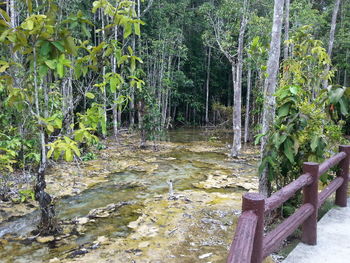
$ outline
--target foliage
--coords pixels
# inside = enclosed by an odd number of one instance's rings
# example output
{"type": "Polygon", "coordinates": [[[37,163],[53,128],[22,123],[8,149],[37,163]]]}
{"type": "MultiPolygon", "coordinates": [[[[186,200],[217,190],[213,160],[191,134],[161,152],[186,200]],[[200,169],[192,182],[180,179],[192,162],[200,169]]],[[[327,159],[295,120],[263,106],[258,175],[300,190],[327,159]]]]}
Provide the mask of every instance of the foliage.
{"type": "Polygon", "coordinates": [[[268,153],[262,161],[259,170],[261,171],[268,166],[269,180],[273,183],[275,188],[278,189],[289,183],[301,174],[302,163],[306,161],[320,162],[325,158],[337,151],[337,146],[344,141],[342,134],[341,122],[335,123],[329,114],[329,106],[342,101],[343,90],[331,88],[327,90],[320,90],[321,80],[329,77],[333,73],[327,71],[326,68],[330,60],[320,41],[315,40],[306,32],[307,28],[305,26],[293,36],[289,42],[293,46],[295,54],[293,57],[285,61],[282,66],[284,70],[280,86],[275,95],[277,102],[276,116],[274,125],[268,134],[268,145],[267,149],[268,153]]]}
{"type": "Polygon", "coordinates": [[[83,161],[88,161],[97,159],[97,158],[96,154],[92,152],[89,152],[85,154],[81,157],[82,162],[83,161]]]}
{"type": "Polygon", "coordinates": [[[50,149],[47,154],[49,159],[52,155],[55,160],[58,160],[62,153],[64,157],[63,157],[65,161],[72,161],[74,160],[74,156],[79,157],[80,157],[81,154],[76,142],[66,136],[64,136],[60,138],[49,144],[47,145],[51,148],[50,149]]]}
{"type": "Polygon", "coordinates": [[[20,190],[19,192],[20,198],[20,202],[23,203],[29,200],[30,199],[34,201],[35,199],[35,194],[33,190],[31,189],[27,189],[25,190],[20,190]]]}

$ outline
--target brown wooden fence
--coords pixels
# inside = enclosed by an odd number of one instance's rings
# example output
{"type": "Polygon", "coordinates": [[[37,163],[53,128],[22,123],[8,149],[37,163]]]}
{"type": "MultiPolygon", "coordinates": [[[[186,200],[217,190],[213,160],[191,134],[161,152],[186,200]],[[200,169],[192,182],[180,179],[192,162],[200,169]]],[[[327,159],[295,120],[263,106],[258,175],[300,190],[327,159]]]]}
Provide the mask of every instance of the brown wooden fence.
{"type": "Polygon", "coordinates": [[[308,162],[304,163],[303,170],[304,173],[294,181],[269,197],[265,198],[261,195],[257,193],[247,193],[243,195],[242,209],[242,213],[238,220],[236,231],[230,249],[227,263],[260,263],[266,257],[279,248],[282,242],[290,235],[301,225],[302,227],[302,242],[311,245],[316,245],[317,241],[317,223],[318,209],[332,193],[336,192],[335,204],[341,207],[347,207],[347,192],[349,177],[350,151],[350,146],[339,146],[339,153],[320,164],[308,162]],[[296,192],[302,188],[303,196],[303,204],[296,211],[273,230],[264,235],[264,215],[279,207],[296,193],[296,192]],[[337,173],[337,177],[325,188],[319,193],[318,188],[319,177],[338,163],[340,168],[337,173]]]}

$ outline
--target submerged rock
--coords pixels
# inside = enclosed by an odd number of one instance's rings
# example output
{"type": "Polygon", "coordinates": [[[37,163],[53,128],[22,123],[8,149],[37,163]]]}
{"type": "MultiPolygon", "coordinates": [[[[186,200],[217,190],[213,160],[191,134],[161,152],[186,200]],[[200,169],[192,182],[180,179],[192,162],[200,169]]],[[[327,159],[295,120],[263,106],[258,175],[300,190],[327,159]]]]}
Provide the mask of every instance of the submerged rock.
{"type": "Polygon", "coordinates": [[[46,243],[51,242],[55,240],[55,237],[53,236],[44,236],[42,237],[40,236],[36,238],[36,241],[40,243],[46,243]]]}

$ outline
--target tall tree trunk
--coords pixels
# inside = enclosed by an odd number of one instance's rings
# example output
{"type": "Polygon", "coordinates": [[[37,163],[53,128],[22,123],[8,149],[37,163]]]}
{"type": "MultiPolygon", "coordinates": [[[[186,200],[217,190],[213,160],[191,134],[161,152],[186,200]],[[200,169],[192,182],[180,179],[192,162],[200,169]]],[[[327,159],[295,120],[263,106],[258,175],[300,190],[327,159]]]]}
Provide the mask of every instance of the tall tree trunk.
{"type": "MultiPolygon", "coordinates": [[[[281,40],[281,34],[283,15],[284,4],[284,0],[275,0],[274,5],[274,11],[272,31],[270,47],[269,56],[267,64],[267,77],[264,84],[264,104],[262,126],[262,134],[266,134],[272,126],[274,121],[275,111],[275,99],[274,94],[276,90],[277,82],[277,78],[279,67],[280,52],[281,40]]],[[[260,193],[267,197],[270,193],[270,185],[268,179],[268,170],[264,169],[260,175],[259,180],[259,189],[260,193]]],[[[263,159],[268,153],[266,148],[268,137],[263,135],[261,145],[261,154],[263,159]]]]}
{"type": "Polygon", "coordinates": [[[247,23],[246,12],[247,4],[247,0],[245,0],[244,5],[244,13],[242,19],[239,35],[238,41],[238,45],[237,64],[236,79],[234,87],[234,102],[233,125],[234,135],[233,144],[231,152],[231,157],[236,157],[239,155],[241,148],[241,131],[242,127],[241,120],[241,102],[242,78],[243,56],[243,47],[244,49],[243,43],[245,31],[247,23]]]}
{"type": "MultiPolygon", "coordinates": [[[[346,87],[347,85],[347,70],[345,67],[344,73],[343,86],[346,87]]],[[[346,51],[346,56],[345,63],[347,64],[348,62],[349,50],[346,51]]]]}
{"type": "MultiPolygon", "coordinates": [[[[38,230],[40,234],[51,234],[57,232],[57,227],[55,218],[55,214],[54,205],[52,204],[52,200],[49,194],[45,192],[46,185],[45,178],[45,171],[47,166],[46,147],[45,133],[41,121],[39,121],[39,135],[41,150],[41,160],[39,168],[37,174],[36,179],[36,183],[34,189],[35,195],[35,199],[39,202],[41,213],[41,218],[38,230]]],[[[34,86],[35,108],[35,113],[39,118],[41,114],[39,99],[39,88],[37,66],[37,57],[35,44],[34,43],[33,52],[33,57],[34,61],[33,66],[34,72],[34,86]]]]}
{"type": "Polygon", "coordinates": [[[211,54],[211,47],[209,47],[208,50],[207,68],[207,72],[206,87],[206,100],[205,117],[205,122],[207,126],[209,123],[209,92],[210,76],[210,72],[211,54]]]}
{"type": "Polygon", "coordinates": [[[245,122],[245,124],[244,131],[245,129],[244,136],[244,143],[247,143],[249,138],[249,126],[250,108],[250,104],[251,86],[251,69],[249,66],[248,70],[247,79],[247,87],[246,104],[245,122]]]}
{"type": "MultiPolygon", "coordinates": [[[[331,25],[329,41],[328,48],[327,52],[329,57],[331,58],[334,44],[334,38],[335,34],[337,17],[341,0],[336,0],[336,2],[333,11],[331,25]]],[[[328,86],[328,79],[325,79],[323,83],[323,88],[325,88],[325,90],[328,86]]],[[[330,69],[330,67],[328,63],[327,68],[327,73],[330,69]]]]}
{"type": "MultiPolygon", "coordinates": [[[[107,135],[106,126],[107,128],[107,93],[106,88],[107,87],[103,86],[103,109],[104,127],[102,127],[102,133],[104,137],[107,135]]],[[[105,42],[106,40],[105,31],[104,27],[105,29],[104,9],[100,9],[101,20],[102,24],[102,42],[105,42]]],[[[106,66],[104,65],[102,69],[102,73],[103,81],[104,81],[106,73],[106,66]]]]}
{"type": "MultiPolygon", "coordinates": [[[[286,41],[289,40],[289,16],[290,0],[285,0],[285,36],[284,40],[286,41]]],[[[286,60],[288,58],[289,54],[289,46],[286,44],[284,44],[284,59],[286,60]]]]}
{"type": "MultiPolygon", "coordinates": [[[[113,95],[114,102],[113,105],[113,134],[116,141],[118,141],[118,106],[116,102],[117,100],[117,91],[115,91],[113,95]]],[[[115,54],[113,54],[112,61],[112,72],[115,74],[117,71],[117,62],[115,54]]],[[[115,26],[114,29],[114,40],[117,41],[118,39],[118,26],[115,26]]],[[[118,3],[118,1],[116,4],[117,7],[118,3]]]]}
{"type": "MultiPolygon", "coordinates": [[[[234,61],[232,59],[231,64],[232,82],[232,92],[233,90],[232,97],[232,111],[233,109],[232,116],[232,127],[234,133],[235,125],[235,106],[234,108],[235,94],[236,80],[237,75],[236,72],[236,65],[234,61]]],[[[235,138],[233,136],[233,143],[234,145],[234,140],[235,138]]],[[[232,145],[231,151],[232,151],[234,146],[232,145]]],[[[220,116],[218,116],[219,122],[220,120],[220,116]]],[[[219,115],[219,112],[218,113],[219,115]]]]}

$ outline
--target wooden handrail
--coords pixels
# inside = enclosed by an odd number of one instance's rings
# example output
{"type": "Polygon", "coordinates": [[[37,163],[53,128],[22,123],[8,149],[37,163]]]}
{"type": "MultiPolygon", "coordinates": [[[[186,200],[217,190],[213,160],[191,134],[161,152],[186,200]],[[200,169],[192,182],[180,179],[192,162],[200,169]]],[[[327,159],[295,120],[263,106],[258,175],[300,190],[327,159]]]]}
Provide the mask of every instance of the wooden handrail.
{"type": "Polygon", "coordinates": [[[326,160],[322,164],[312,163],[305,163],[303,168],[304,172],[301,176],[266,199],[262,195],[255,193],[247,193],[243,195],[242,214],[239,219],[235,235],[231,246],[227,263],[232,263],[236,262],[245,263],[261,263],[263,259],[278,249],[282,241],[295,231],[302,224],[302,242],[314,246],[317,242],[317,221],[318,209],[330,195],[336,191],[335,204],[342,207],[347,206],[347,193],[348,183],[350,179],[349,173],[350,157],[350,146],[339,146],[339,153],[326,160]],[[299,189],[303,189],[303,205],[292,215],[285,220],[273,230],[264,237],[264,214],[273,210],[279,207],[296,193],[299,189]],[[318,194],[318,181],[319,177],[337,164],[339,164],[339,169],[337,173],[337,177],[322,191],[318,194]]]}
{"type": "Polygon", "coordinates": [[[265,212],[269,212],[281,206],[284,202],[288,200],[299,190],[303,187],[312,183],[313,179],[310,173],[306,173],[297,178],[296,180],[284,187],[275,193],[270,197],[266,199],[265,206],[265,212]]]}
{"type": "Polygon", "coordinates": [[[232,263],[238,263],[243,261],[248,263],[250,260],[253,248],[254,239],[257,223],[258,218],[256,214],[252,211],[245,211],[239,218],[235,234],[230,250],[232,252],[236,251],[236,254],[234,255],[231,253],[229,254],[228,261],[232,263]],[[237,240],[241,240],[241,242],[234,242],[237,240]]]}
{"type": "Polygon", "coordinates": [[[314,207],[310,204],[304,204],[291,216],[287,218],[284,222],[277,226],[275,229],[268,233],[264,239],[264,243],[263,256],[265,258],[277,249],[278,249],[282,241],[284,240],[295,231],[295,229],[305,221],[314,211],[314,207]]]}
{"type": "Polygon", "coordinates": [[[323,174],[331,168],[336,165],[340,162],[347,156],[345,152],[341,152],[337,154],[324,161],[324,162],[320,164],[319,170],[319,174],[321,175],[323,174]]]}

